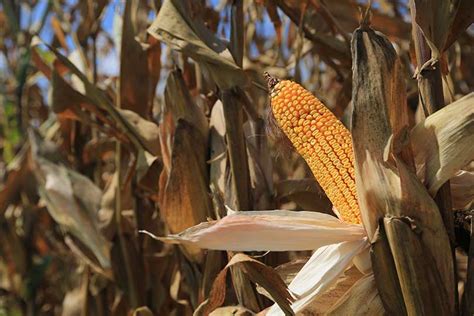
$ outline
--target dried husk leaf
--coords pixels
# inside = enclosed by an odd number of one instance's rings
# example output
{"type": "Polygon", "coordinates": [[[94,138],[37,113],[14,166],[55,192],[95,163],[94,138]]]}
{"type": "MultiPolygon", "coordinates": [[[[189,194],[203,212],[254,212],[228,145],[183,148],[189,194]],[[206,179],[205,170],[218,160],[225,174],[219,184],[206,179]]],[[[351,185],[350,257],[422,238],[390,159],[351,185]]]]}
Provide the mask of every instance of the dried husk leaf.
{"type": "Polygon", "coordinates": [[[157,16],[152,24],[148,29],[149,34],[167,44],[172,48],[183,53],[197,61],[204,69],[208,71],[215,83],[222,89],[227,89],[232,87],[245,85],[246,81],[245,74],[241,68],[237,66],[225,43],[219,39],[206,28],[202,20],[196,16],[192,17],[189,5],[186,1],[180,0],[166,0],[163,3],[157,16]]]}
{"type": "Polygon", "coordinates": [[[86,299],[85,296],[85,292],[79,287],[78,287],[66,293],[63,300],[62,305],[62,315],[64,316],[68,315],[73,316],[80,316],[86,299]]]}
{"type": "Polygon", "coordinates": [[[398,280],[398,276],[394,261],[386,235],[384,226],[380,225],[375,234],[370,252],[372,261],[372,267],[374,274],[376,280],[382,279],[386,282],[383,290],[379,291],[379,294],[384,304],[385,309],[389,315],[394,315],[398,314],[403,315],[407,314],[402,292],[398,280]]]}
{"type": "MultiPolygon", "coordinates": [[[[176,233],[197,224],[205,221],[207,217],[211,215],[211,211],[212,207],[208,191],[208,180],[206,170],[206,166],[204,146],[197,130],[184,120],[178,120],[172,145],[171,163],[169,167],[169,172],[165,167],[161,176],[164,180],[160,184],[161,199],[160,204],[160,211],[166,224],[171,233],[176,233]]],[[[199,250],[192,246],[187,248],[195,259],[201,259],[199,250]]]]}
{"type": "Polygon", "coordinates": [[[313,250],[326,245],[348,241],[359,241],[364,239],[366,231],[359,225],[349,224],[341,221],[335,217],[326,214],[315,212],[299,212],[280,210],[272,211],[242,211],[229,215],[218,221],[206,222],[185,230],[179,234],[158,239],[166,242],[188,244],[208,249],[239,251],[276,251],[299,250],[313,250]]]}
{"type": "Polygon", "coordinates": [[[373,274],[364,276],[354,284],[336,304],[327,313],[327,315],[352,315],[356,316],[369,315],[383,315],[385,312],[382,302],[379,297],[373,274]]]}
{"type": "MultiPolygon", "coordinates": [[[[292,281],[288,287],[291,292],[295,294],[296,300],[292,303],[291,307],[295,313],[299,313],[308,307],[310,304],[319,299],[329,290],[334,287],[346,269],[351,266],[354,258],[356,256],[366,249],[368,245],[366,238],[355,241],[348,241],[336,243],[321,247],[315,251],[311,257],[292,281]]],[[[278,305],[273,305],[267,314],[269,316],[281,315],[282,313],[278,305]]]]}
{"type": "Polygon", "coordinates": [[[433,197],[443,184],[474,159],[474,93],[470,93],[462,98],[446,106],[415,126],[410,133],[410,141],[418,168],[417,173],[419,178],[424,179],[424,183],[433,197]]]}
{"type": "Polygon", "coordinates": [[[432,263],[434,259],[429,252],[425,251],[421,240],[418,236],[420,233],[410,220],[410,218],[385,217],[383,221],[385,230],[397,271],[408,315],[412,314],[417,315],[423,314],[432,315],[439,313],[439,311],[448,311],[452,308],[448,305],[453,302],[447,300],[446,298],[452,295],[445,291],[450,288],[446,286],[441,286],[434,291],[432,290],[431,286],[439,286],[444,280],[434,278],[440,278],[440,274],[436,272],[436,267],[432,263]],[[416,265],[412,264],[416,261],[416,265]]]}
{"type": "Polygon", "coordinates": [[[364,276],[354,265],[345,271],[338,279],[332,287],[319,297],[310,303],[302,312],[305,314],[318,315],[327,313],[336,303],[336,302],[340,300],[342,296],[346,294],[354,284],[364,276]]]}
{"type": "MultiPolygon", "coordinates": [[[[352,128],[355,157],[356,182],[363,221],[369,237],[372,241],[380,219],[386,215],[409,218],[422,233],[413,235],[413,239],[418,241],[421,246],[416,248],[414,244],[406,244],[394,239],[389,241],[391,252],[404,251],[407,255],[407,260],[402,266],[395,262],[405,302],[427,304],[433,306],[432,297],[444,297],[444,302],[436,301],[438,310],[451,313],[454,307],[454,296],[453,265],[450,255],[450,243],[437,206],[412,171],[413,167],[409,151],[403,148],[403,130],[408,126],[407,107],[405,101],[405,88],[400,73],[400,64],[392,46],[386,39],[369,28],[363,27],[355,31],[352,44],[353,54],[353,99],[354,109],[352,123],[352,128]],[[408,263],[412,267],[410,279],[416,280],[416,287],[424,291],[416,292],[410,291],[399,274],[406,273],[408,263]],[[437,268],[430,270],[433,274],[426,280],[426,266],[434,263],[437,268]],[[414,260],[416,252],[422,251],[426,254],[418,260],[414,260]]],[[[386,291],[384,278],[377,278],[379,291],[386,291]]],[[[417,309],[417,305],[407,305],[408,314],[417,309]]],[[[386,306],[392,303],[384,302],[386,306]]]]}

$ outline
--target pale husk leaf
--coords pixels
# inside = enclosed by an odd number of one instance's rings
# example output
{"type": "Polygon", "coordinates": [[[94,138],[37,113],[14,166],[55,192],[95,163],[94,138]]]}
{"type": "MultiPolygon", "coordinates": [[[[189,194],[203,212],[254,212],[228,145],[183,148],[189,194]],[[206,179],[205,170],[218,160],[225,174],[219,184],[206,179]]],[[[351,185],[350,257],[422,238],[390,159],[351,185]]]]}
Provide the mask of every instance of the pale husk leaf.
{"type": "Polygon", "coordinates": [[[375,283],[373,274],[370,274],[363,277],[354,284],[327,313],[327,315],[352,315],[356,316],[369,315],[383,315],[385,311],[381,300],[378,294],[378,291],[375,283]]]}
{"type": "MultiPolygon", "coordinates": [[[[323,294],[334,285],[341,275],[352,263],[353,258],[366,248],[368,244],[366,239],[354,241],[347,241],[336,244],[327,245],[316,250],[312,256],[290,284],[289,289],[298,298],[292,303],[291,307],[295,313],[300,312],[312,302],[323,294]]],[[[283,315],[282,311],[277,305],[273,305],[266,315],[283,315]]]]}
{"type": "Polygon", "coordinates": [[[197,246],[202,248],[218,250],[247,251],[268,251],[313,250],[323,246],[348,241],[361,241],[365,236],[365,232],[362,226],[345,223],[330,215],[313,212],[296,212],[280,210],[272,211],[259,211],[237,212],[218,221],[206,222],[185,230],[179,234],[158,239],[163,241],[197,246]]]}
{"type": "Polygon", "coordinates": [[[417,170],[418,177],[423,179],[431,195],[435,195],[439,188],[457,172],[474,159],[474,93],[470,93],[464,97],[448,105],[442,109],[431,115],[425,120],[414,127],[410,134],[410,140],[417,165],[422,167],[417,170]]]}

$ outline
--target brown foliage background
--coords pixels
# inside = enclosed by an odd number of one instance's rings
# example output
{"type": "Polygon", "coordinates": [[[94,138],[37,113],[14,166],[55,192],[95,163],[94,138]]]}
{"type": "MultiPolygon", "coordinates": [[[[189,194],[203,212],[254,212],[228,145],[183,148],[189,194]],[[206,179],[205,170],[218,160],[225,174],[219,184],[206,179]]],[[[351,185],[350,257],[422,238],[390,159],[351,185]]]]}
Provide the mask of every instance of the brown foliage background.
{"type": "MultiPolygon", "coordinates": [[[[0,315],[191,315],[214,290],[210,304],[230,306],[220,312],[256,313],[272,303],[254,287],[255,280],[284,305],[290,299],[272,267],[305,257],[308,253],[271,253],[254,259],[241,254],[234,256],[228,279],[226,265],[234,254],[163,244],[138,231],[145,230],[161,237],[226,214],[225,204],[236,210],[292,209],[332,213],[331,204],[314,180],[304,161],[266,129],[267,93],[262,74],[265,70],[281,78],[291,78],[311,90],[349,127],[353,79],[350,41],[365,5],[352,0],[312,1],[177,1],[22,1],[3,0],[0,4],[0,172],[3,181],[0,188],[0,315]],[[222,280],[211,289],[216,276],[222,280]],[[217,298],[216,292],[227,294],[217,298]]],[[[471,26],[473,5],[463,0],[457,16],[437,17],[436,5],[418,9],[427,13],[416,19],[430,41],[423,47],[436,53],[424,57],[437,57],[445,105],[474,90],[474,34],[471,26]],[[432,16],[449,21],[428,32],[432,16]]],[[[425,114],[419,103],[419,89],[414,74],[429,58],[417,61],[407,1],[373,0],[370,27],[385,34],[397,50],[406,87],[409,116],[415,123],[425,114]]],[[[469,209],[472,205],[453,205],[458,209],[469,209]]]]}

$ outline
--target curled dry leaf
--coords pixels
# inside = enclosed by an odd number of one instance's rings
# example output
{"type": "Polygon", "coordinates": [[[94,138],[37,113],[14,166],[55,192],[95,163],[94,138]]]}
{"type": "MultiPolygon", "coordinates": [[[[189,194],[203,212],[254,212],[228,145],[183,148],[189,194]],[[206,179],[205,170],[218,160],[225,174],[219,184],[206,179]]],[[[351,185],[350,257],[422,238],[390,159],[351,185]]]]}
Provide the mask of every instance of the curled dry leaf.
{"type": "Polygon", "coordinates": [[[154,21],[148,30],[149,34],[164,42],[174,49],[178,51],[182,52],[196,60],[204,69],[208,71],[214,82],[222,89],[226,89],[237,86],[243,86],[246,82],[246,78],[242,69],[236,65],[229,50],[227,48],[226,43],[219,39],[207,28],[199,17],[195,16],[191,17],[191,9],[186,1],[180,0],[166,0],[162,5],[158,14],[154,21]]]}
{"type": "Polygon", "coordinates": [[[318,10],[312,4],[303,9],[304,8],[299,1],[291,1],[280,0],[275,1],[279,9],[280,9],[297,25],[301,25],[305,36],[313,42],[318,53],[330,66],[337,68],[336,64],[334,63],[333,59],[337,60],[344,66],[348,67],[350,64],[350,52],[348,47],[344,41],[327,32],[320,32],[321,28],[327,27],[327,24],[320,22],[324,19],[316,18],[318,10]],[[301,10],[305,10],[303,15],[301,10]],[[302,16],[303,21],[300,20],[302,16]]]}
{"type": "Polygon", "coordinates": [[[223,270],[219,273],[214,282],[208,299],[201,304],[196,311],[194,315],[207,315],[223,304],[226,294],[226,279],[227,273],[231,267],[234,267],[240,269],[254,282],[260,285],[271,295],[274,300],[286,314],[292,315],[293,313],[290,307],[290,304],[293,299],[286,286],[278,274],[273,269],[254,259],[244,254],[235,254],[223,270]]]}

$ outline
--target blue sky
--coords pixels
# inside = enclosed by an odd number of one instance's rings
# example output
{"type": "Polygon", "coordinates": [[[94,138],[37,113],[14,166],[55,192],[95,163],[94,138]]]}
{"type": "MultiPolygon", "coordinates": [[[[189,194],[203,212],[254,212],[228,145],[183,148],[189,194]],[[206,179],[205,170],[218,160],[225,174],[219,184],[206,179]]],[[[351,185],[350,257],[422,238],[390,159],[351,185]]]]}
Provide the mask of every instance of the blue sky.
{"type": "MultiPolygon", "coordinates": [[[[105,9],[101,21],[102,28],[113,39],[117,37],[114,30],[115,16],[116,12],[120,12],[123,7],[124,0],[111,0],[105,9]]],[[[99,69],[99,74],[108,75],[108,76],[117,75],[119,70],[118,55],[117,49],[112,49],[107,56],[101,56],[98,63],[99,69]]],[[[23,6],[20,23],[21,28],[24,29],[33,21],[37,23],[44,13],[48,5],[48,0],[39,0],[33,11],[29,12],[27,6],[23,6]]],[[[274,38],[276,34],[272,23],[265,10],[263,10],[262,20],[256,23],[256,31],[260,36],[268,38],[274,38]]],[[[39,35],[46,42],[51,42],[54,35],[51,26],[51,16],[48,16],[46,22],[39,35]]],[[[218,30],[218,35],[229,38],[229,23],[220,23],[218,30]]],[[[226,6],[224,10],[220,13],[222,22],[225,16],[229,17],[230,13],[230,7],[226,6]]],[[[254,44],[250,46],[250,55],[257,58],[258,52],[254,44]]],[[[65,11],[77,4],[77,0],[69,0],[65,2],[67,7],[65,11]]],[[[207,0],[210,6],[215,7],[220,4],[221,0],[207,0]]],[[[67,35],[67,43],[70,48],[74,50],[74,44],[71,37],[67,35]]],[[[282,45],[284,57],[291,53],[286,45],[282,45]]],[[[283,36],[287,35],[289,23],[284,23],[285,27],[283,36]]],[[[4,68],[4,59],[2,55],[0,58],[0,69],[4,68]]],[[[105,38],[98,37],[98,44],[99,48],[105,38]]],[[[77,28],[79,21],[76,21],[72,26],[73,30],[77,28]]],[[[151,22],[155,15],[152,11],[149,17],[151,22]]],[[[281,14],[282,20],[289,20],[281,14]]],[[[379,7],[376,1],[372,6],[379,7]]],[[[41,86],[48,84],[42,82],[41,86]]],[[[367,1],[358,0],[363,3],[367,1]]],[[[407,3],[407,0],[402,1],[407,3]]]]}

